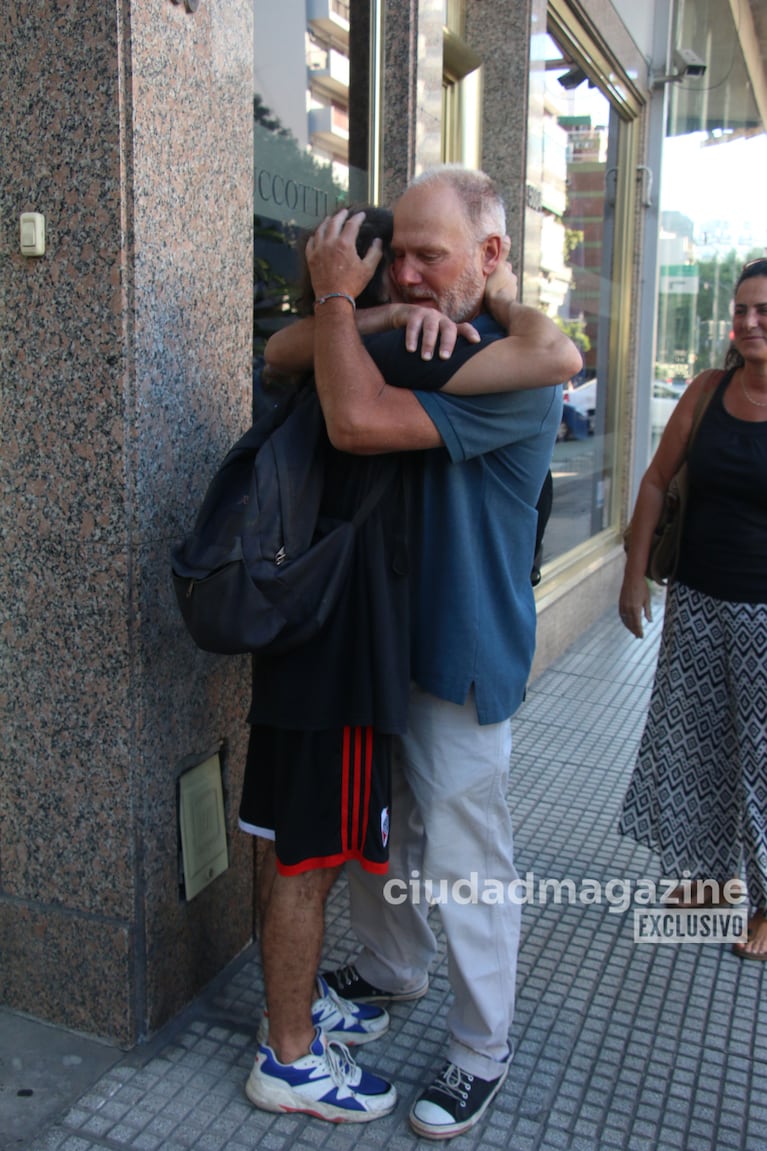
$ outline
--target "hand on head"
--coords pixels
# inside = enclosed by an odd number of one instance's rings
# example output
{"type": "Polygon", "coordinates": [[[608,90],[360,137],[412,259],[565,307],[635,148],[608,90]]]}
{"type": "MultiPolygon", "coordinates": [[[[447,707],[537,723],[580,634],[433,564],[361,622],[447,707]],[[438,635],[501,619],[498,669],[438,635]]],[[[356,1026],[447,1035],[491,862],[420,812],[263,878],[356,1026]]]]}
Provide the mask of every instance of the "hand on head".
{"type": "Polygon", "coordinates": [[[315,294],[318,298],[333,293],[341,293],[356,299],[370,280],[382,257],[382,243],[379,237],[374,239],[364,257],[360,258],[356,248],[357,235],[365,217],[364,211],[349,215],[348,209],[343,209],[334,215],[326,218],[318,227],[306,246],[306,258],[315,294]]]}

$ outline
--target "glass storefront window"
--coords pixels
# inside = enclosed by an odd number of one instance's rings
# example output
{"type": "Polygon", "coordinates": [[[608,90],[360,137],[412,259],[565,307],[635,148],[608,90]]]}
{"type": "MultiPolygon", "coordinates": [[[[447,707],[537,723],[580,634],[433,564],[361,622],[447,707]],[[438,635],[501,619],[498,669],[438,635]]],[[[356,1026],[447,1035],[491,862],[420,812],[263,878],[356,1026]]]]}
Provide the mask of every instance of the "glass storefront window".
{"type": "Polygon", "coordinates": [[[346,0],[254,0],[254,356],[258,358],[269,335],[284,323],[290,312],[292,291],[300,269],[295,244],[302,231],[310,229],[343,204],[368,202],[371,198],[369,174],[371,26],[374,1],[351,4],[346,0]]]}
{"type": "MultiPolygon", "coordinates": [[[[705,75],[669,85],[660,195],[659,273],[654,374],[651,402],[652,451],[689,379],[707,367],[721,367],[729,345],[733,286],[744,262],[767,251],[767,229],[759,174],[767,171],[767,135],[754,96],[755,82],[763,81],[763,75],[752,76],[754,46],[750,33],[733,19],[732,7],[713,0],[684,0],[677,6],[673,43],[689,45],[706,65],[705,75]]],[[[757,55],[757,68],[765,67],[757,55]]]]}
{"type": "Polygon", "coordinates": [[[610,350],[617,177],[621,120],[608,98],[551,34],[534,38],[531,74],[539,131],[530,133],[523,289],[524,302],[540,307],[559,322],[580,348],[584,366],[566,387],[561,427],[552,462],[553,505],[544,540],[544,560],[550,560],[569,552],[611,525],[611,495],[614,486],[616,399],[610,372],[610,350]]]}

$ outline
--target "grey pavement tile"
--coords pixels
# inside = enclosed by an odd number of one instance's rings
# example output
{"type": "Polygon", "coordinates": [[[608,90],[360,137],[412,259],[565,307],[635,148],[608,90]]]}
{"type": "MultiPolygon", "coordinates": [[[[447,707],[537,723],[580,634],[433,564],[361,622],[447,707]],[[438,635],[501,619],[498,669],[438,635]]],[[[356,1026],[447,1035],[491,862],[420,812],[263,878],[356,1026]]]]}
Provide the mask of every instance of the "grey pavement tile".
{"type": "MultiPolygon", "coordinates": [[[[628,637],[610,612],[532,686],[516,718],[510,794],[520,875],[551,882],[524,906],[512,1067],[493,1109],[479,1126],[451,1143],[456,1151],[497,1147],[528,1151],[755,1151],[767,1124],[767,998],[762,995],[764,969],[715,946],[642,946],[633,941],[632,884],[654,882],[661,874],[653,854],[616,834],[617,817],[634,762],[651,687],[661,611],[641,644],[628,637]],[[625,899],[622,910],[581,898],[586,880],[625,899]]],[[[408,1151],[429,1145],[410,1132],[406,1114],[413,1099],[442,1063],[445,1018],[451,999],[443,950],[428,995],[416,1003],[391,1006],[392,1025],[386,1039],[359,1053],[361,1063],[393,1078],[401,1099],[394,1114],[368,1125],[330,1125],[302,1116],[275,1116],[252,1108],[243,1094],[262,1008],[263,983],[256,951],[253,947],[162,1034],[103,1074],[64,1118],[23,1151],[313,1151],[408,1151]]],[[[324,968],[342,965],[355,954],[344,882],[335,887],[328,904],[324,968]]],[[[440,939],[439,918],[433,910],[430,918],[440,939]]]]}
{"type": "Polygon", "coordinates": [[[540,1134],[537,1146],[541,1151],[558,1151],[570,1148],[571,1140],[571,1136],[569,1132],[553,1128],[549,1128],[540,1134]]]}

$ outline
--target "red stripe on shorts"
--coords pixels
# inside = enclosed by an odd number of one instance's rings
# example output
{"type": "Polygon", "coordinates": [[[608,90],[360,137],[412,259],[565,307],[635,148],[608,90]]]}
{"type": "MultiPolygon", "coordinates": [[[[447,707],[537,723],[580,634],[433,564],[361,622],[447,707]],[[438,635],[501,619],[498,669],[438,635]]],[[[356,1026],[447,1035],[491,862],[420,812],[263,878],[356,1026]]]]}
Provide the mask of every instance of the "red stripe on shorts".
{"type": "Polygon", "coordinates": [[[341,850],[361,853],[364,849],[368,827],[373,763],[374,737],[373,727],[346,727],[343,732],[342,761],[341,815],[341,850]]]}
{"type": "Polygon", "coordinates": [[[342,763],[341,808],[340,816],[341,834],[341,848],[344,853],[349,849],[348,819],[349,797],[349,771],[351,727],[345,726],[343,730],[342,763]]]}
{"type": "Polygon", "coordinates": [[[370,810],[370,801],[374,742],[374,735],[372,727],[367,726],[365,730],[365,762],[362,819],[360,830],[360,849],[364,850],[366,840],[370,810]]]}

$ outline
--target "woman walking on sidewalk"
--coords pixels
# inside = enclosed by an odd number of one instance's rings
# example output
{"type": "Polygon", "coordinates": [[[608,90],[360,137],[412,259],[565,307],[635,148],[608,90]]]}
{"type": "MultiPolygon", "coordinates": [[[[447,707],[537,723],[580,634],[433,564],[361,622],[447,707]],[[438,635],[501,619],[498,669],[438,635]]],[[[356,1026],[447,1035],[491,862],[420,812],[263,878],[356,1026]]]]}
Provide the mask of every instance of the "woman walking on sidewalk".
{"type": "Polygon", "coordinates": [[[684,460],[698,402],[704,394],[706,406],[687,456],[688,494],[677,572],[669,584],[662,638],[647,722],[620,819],[620,831],[660,853],[665,875],[711,879],[721,886],[745,868],[750,913],[748,941],[733,948],[743,959],[767,959],[767,257],[744,266],[736,285],[732,343],[723,372],[703,372],[691,382],[673,414],[641,484],[632,521],[631,539],[619,601],[622,623],[641,639],[642,617],[651,618],[649,585],[644,575],[653,534],[668,485],[684,460]]]}

